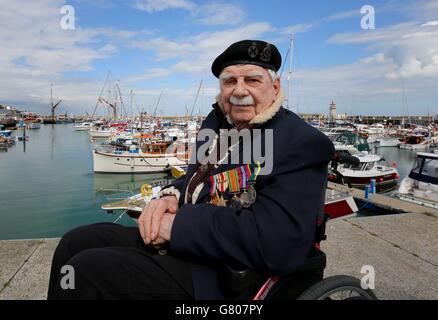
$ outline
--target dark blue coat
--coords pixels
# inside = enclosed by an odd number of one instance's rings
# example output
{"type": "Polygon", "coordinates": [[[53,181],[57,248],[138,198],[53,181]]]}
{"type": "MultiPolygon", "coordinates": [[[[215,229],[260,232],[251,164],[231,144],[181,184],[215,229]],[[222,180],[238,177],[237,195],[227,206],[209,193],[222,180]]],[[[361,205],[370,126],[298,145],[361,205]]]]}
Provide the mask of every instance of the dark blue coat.
{"type": "MultiPolygon", "coordinates": [[[[189,258],[192,262],[192,275],[196,299],[220,299],[227,298],[218,278],[218,272],[224,264],[236,264],[259,271],[268,275],[283,275],[291,273],[303,264],[313,243],[315,234],[315,224],[318,214],[323,210],[327,173],[327,165],[334,152],[333,144],[326,136],[308,124],[292,112],[281,107],[274,117],[257,127],[261,129],[273,129],[273,169],[271,174],[258,177],[256,184],[257,198],[255,203],[247,209],[237,210],[231,207],[221,207],[210,204],[210,184],[207,180],[195,204],[183,204],[184,196],[189,181],[200,164],[190,165],[184,178],[176,181],[173,185],[181,192],[180,207],[173,224],[170,245],[170,251],[189,258]]],[[[211,112],[203,122],[202,128],[209,128],[216,131],[225,126],[217,104],[215,110],[211,112]]],[[[213,174],[229,170],[238,165],[220,165],[213,174]]]]}

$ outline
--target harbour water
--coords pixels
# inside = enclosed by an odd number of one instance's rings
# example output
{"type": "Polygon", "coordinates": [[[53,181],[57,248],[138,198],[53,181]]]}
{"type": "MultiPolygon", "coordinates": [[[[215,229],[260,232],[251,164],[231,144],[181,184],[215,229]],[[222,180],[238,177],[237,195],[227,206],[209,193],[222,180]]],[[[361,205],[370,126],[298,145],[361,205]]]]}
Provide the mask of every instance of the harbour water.
{"type": "MultiPolygon", "coordinates": [[[[74,227],[90,223],[114,221],[118,216],[109,214],[101,210],[100,206],[106,201],[129,195],[133,192],[138,193],[142,184],[160,179],[167,178],[166,174],[137,175],[94,174],[92,162],[92,146],[88,132],[75,131],[72,124],[59,124],[57,125],[41,125],[41,129],[25,131],[30,140],[25,143],[19,141],[6,152],[0,152],[0,240],[7,239],[20,239],[58,237],[74,227]]],[[[128,216],[123,216],[118,222],[127,225],[136,225],[128,216]]],[[[13,135],[22,136],[22,131],[15,131],[13,135]]]]}
{"type": "MultiPolygon", "coordinates": [[[[74,227],[95,222],[112,222],[119,216],[108,214],[100,209],[101,203],[137,193],[142,184],[168,179],[166,174],[143,175],[105,174],[94,174],[92,162],[92,144],[88,133],[83,131],[75,131],[72,124],[59,124],[57,125],[43,125],[37,130],[28,130],[29,142],[18,142],[6,152],[0,152],[0,239],[20,239],[58,237],[74,227]]],[[[415,152],[393,148],[376,149],[390,163],[396,162],[401,178],[408,174],[416,157],[415,152]]],[[[123,216],[118,222],[127,225],[136,225],[128,216],[123,216]]],[[[23,135],[21,131],[14,131],[15,136],[23,135]]]]}

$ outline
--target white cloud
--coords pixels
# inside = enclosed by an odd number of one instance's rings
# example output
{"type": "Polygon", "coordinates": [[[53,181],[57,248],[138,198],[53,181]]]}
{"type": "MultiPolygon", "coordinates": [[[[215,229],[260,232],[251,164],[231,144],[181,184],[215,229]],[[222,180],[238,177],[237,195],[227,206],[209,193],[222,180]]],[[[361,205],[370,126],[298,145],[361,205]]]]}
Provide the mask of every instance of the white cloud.
{"type": "Polygon", "coordinates": [[[62,96],[64,100],[60,109],[68,107],[71,111],[82,106],[89,108],[96,98],[101,81],[91,79],[71,80],[64,77],[64,72],[86,72],[92,70],[95,61],[110,57],[118,51],[118,45],[139,35],[151,34],[150,32],[138,31],[115,30],[110,28],[82,29],[77,21],[75,30],[63,30],[60,25],[61,16],[60,9],[66,2],[61,0],[22,1],[18,3],[11,1],[0,0],[0,97],[2,101],[9,101],[23,104],[25,108],[29,105],[40,105],[44,112],[48,112],[46,107],[48,101],[50,84],[54,83],[57,95],[62,96]]]}
{"type": "Polygon", "coordinates": [[[150,13],[162,11],[170,9],[178,9],[193,10],[196,6],[192,2],[184,0],[135,0],[132,6],[136,9],[150,13]]]}
{"type": "Polygon", "coordinates": [[[299,24],[286,27],[282,29],[282,33],[291,35],[292,34],[302,33],[305,32],[312,30],[316,25],[315,23],[301,23],[303,24],[299,24]]]}
{"type": "Polygon", "coordinates": [[[193,2],[185,0],[135,0],[132,4],[133,8],[150,13],[158,12],[167,10],[178,9],[186,10],[190,12],[190,18],[193,22],[211,26],[216,25],[235,25],[241,23],[245,16],[245,12],[240,6],[233,4],[222,2],[213,2],[205,4],[196,4],[193,2]]]}
{"type": "Polygon", "coordinates": [[[385,60],[392,62],[395,68],[384,75],[392,79],[401,77],[406,78],[418,76],[433,77],[438,76],[438,28],[434,27],[434,24],[420,24],[413,21],[371,31],[364,31],[356,33],[351,33],[337,34],[329,39],[329,43],[340,44],[364,44],[368,46],[370,50],[380,51],[384,56],[385,60]]]}
{"type": "Polygon", "coordinates": [[[353,17],[357,17],[361,15],[360,12],[360,8],[356,9],[358,10],[353,10],[342,12],[328,16],[320,20],[323,21],[333,21],[351,18],[353,17]]]}
{"type": "Polygon", "coordinates": [[[142,74],[138,75],[134,75],[127,78],[123,81],[130,82],[137,82],[147,80],[160,78],[168,76],[171,72],[167,69],[161,68],[154,68],[149,70],[148,70],[142,74]]]}
{"type": "Polygon", "coordinates": [[[160,60],[178,57],[183,57],[193,51],[194,49],[192,44],[183,42],[179,43],[162,38],[154,38],[149,40],[143,41],[133,41],[131,46],[141,49],[145,51],[152,51],[156,52],[156,57],[160,60]]]}
{"type": "Polygon", "coordinates": [[[209,4],[203,5],[196,9],[192,14],[192,15],[196,22],[206,25],[232,25],[239,24],[243,19],[246,13],[240,7],[232,4],[220,3],[213,3],[209,4]]]}
{"type": "Polygon", "coordinates": [[[429,21],[421,25],[423,27],[434,26],[438,26],[438,21],[434,20],[436,21],[429,21]]]}
{"type": "Polygon", "coordinates": [[[140,48],[146,51],[151,51],[155,53],[155,57],[159,60],[174,58],[180,58],[180,61],[171,66],[172,70],[178,72],[203,73],[209,69],[214,58],[223,51],[227,47],[238,40],[257,38],[275,29],[269,23],[255,23],[237,28],[214,32],[204,32],[194,36],[179,40],[168,40],[164,38],[156,38],[146,41],[131,43],[135,47],[140,48]]]}

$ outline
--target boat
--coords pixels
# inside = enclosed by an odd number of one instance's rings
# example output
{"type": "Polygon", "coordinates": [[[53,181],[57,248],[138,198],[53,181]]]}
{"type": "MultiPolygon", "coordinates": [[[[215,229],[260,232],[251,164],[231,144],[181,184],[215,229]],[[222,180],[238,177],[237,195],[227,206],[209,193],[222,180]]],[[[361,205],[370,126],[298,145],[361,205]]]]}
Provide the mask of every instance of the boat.
{"type": "MultiPolygon", "coordinates": [[[[158,195],[158,193],[161,189],[161,186],[157,186],[153,187],[147,183],[141,186],[141,192],[135,195],[122,200],[105,203],[100,208],[108,213],[115,213],[113,212],[122,210],[127,212],[130,217],[137,219],[140,215],[145,205],[158,195]]],[[[339,191],[326,188],[324,212],[330,220],[343,217],[351,217],[357,213],[358,209],[352,194],[348,192],[339,191]]]]}
{"type": "Polygon", "coordinates": [[[109,127],[105,126],[94,126],[88,130],[89,133],[92,138],[109,138],[113,132],[109,127]]]}
{"type": "Polygon", "coordinates": [[[438,143],[438,137],[434,136],[430,137],[427,137],[422,134],[416,133],[412,133],[414,134],[407,135],[404,139],[399,146],[400,149],[413,150],[426,150],[431,146],[429,145],[434,144],[438,143]]]}
{"type": "Polygon", "coordinates": [[[398,147],[401,143],[401,142],[397,137],[385,136],[381,136],[375,141],[377,142],[379,147],[398,147]]]}
{"type": "Polygon", "coordinates": [[[336,165],[331,167],[331,171],[328,177],[329,181],[337,183],[346,184],[353,188],[364,189],[365,186],[370,184],[372,179],[375,179],[376,192],[385,192],[394,189],[397,185],[397,181],[400,177],[396,168],[387,166],[379,163],[384,159],[380,156],[366,153],[360,153],[355,155],[354,156],[359,160],[357,164],[346,163],[341,166],[336,165]]]}
{"type": "Polygon", "coordinates": [[[62,101],[62,99],[58,101],[58,102],[54,104],[53,101],[53,85],[51,85],[51,91],[50,102],[51,116],[43,118],[43,124],[56,124],[57,122],[55,115],[55,110],[59,105],[62,101]]]}
{"type": "Polygon", "coordinates": [[[344,192],[326,188],[324,212],[330,218],[328,219],[332,219],[349,216],[353,215],[357,213],[358,209],[352,194],[349,192],[344,192]]]}
{"type": "Polygon", "coordinates": [[[0,135],[0,147],[3,149],[5,149],[14,145],[15,143],[15,139],[11,137],[7,137],[0,135]]]}
{"type": "Polygon", "coordinates": [[[0,136],[7,137],[11,137],[12,131],[13,130],[1,130],[0,132],[0,136]]]}
{"type": "Polygon", "coordinates": [[[362,135],[354,133],[349,132],[345,132],[340,134],[335,138],[333,142],[336,152],[341,153],[348,155],[354,155],[360,152],[369,152],[370,148],[368,143],[367,138],[362,135]]]}
{"type": "Polygon", "coordinates": [[[84,123],[79,123],[81,124],[74,125],[74,129],[77,131],[88,131],[93,127],[93,123],[89,122],[82,122],[84,123]]]}
{"type": "Polygon", "coordinates": [[[438,209],[438,153],[417,152],[417,158],[408,176],[404,179],[402,181],[398,190],[397,195],[400,199],[436,209],[438,209]]]}
{"type": "Polygon", "coordinates": [[[118,150],[116,149],[108,150],[97,148],[93,150],[93,168],[94,172],[99,173],[153,173],[169,171],[171,166],[186,165],[188,162],[188,156],[187,152],[180,152],[176,150],[169,152],[168,149],[172,142],[152,142],[143,144],[141,148],[133,144],[128,150],[118,150]]]}
{"type": "Polygon", "coordinates": [[[27,124],[30,130],[31,129],[40,129],[41,127],[39,123],[35,122],[31,122],[27,124]]]}

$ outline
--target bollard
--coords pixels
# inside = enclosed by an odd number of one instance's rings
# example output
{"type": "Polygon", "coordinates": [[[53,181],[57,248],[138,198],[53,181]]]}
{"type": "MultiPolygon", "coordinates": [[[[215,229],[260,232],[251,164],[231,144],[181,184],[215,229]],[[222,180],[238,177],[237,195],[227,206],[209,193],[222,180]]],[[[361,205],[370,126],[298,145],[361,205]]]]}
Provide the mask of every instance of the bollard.
{"type": "Polygon", "coordinates": [[[371,179],[370,184],[370,193],[376,193],[376,181],[373,177],[373,179],[371,179]]]}

